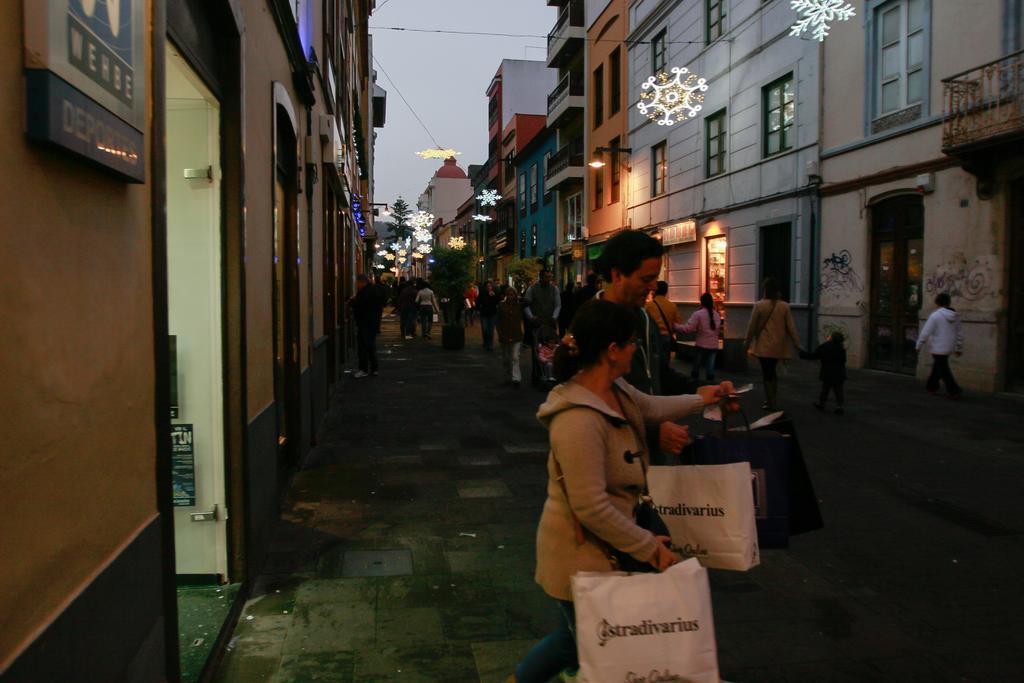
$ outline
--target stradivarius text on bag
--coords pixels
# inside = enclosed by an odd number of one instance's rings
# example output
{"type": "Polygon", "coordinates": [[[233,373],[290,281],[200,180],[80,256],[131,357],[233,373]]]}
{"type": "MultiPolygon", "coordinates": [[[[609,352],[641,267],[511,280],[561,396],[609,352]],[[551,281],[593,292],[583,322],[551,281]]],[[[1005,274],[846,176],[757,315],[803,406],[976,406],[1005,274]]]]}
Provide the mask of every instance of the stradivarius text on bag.
{"type": "Polygon", "coordinates": [[[619,625],[609,623],[605,618],[598,624],[598,637],[599,643],[602,647],[611,639],[620,637],[643,636],[699,631],[699,620],[685,620],[679,618],[669,622],[655,622],[645,619],[641,624],[631,624],[619,625]]]}

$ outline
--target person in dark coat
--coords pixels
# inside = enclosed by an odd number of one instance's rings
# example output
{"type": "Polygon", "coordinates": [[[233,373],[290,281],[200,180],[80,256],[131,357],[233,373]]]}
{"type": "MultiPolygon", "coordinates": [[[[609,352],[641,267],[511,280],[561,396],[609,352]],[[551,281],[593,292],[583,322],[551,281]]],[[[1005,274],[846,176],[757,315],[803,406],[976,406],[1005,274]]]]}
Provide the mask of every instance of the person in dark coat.
{"type": "Polygon", "coordinates": [[[480,317],[483,348],[487,350],[493,350],[494,332],[498,316],[498,307],[501,300],[491,281],[487,280],[483,289],[477,297],[476,305],[480,317]]]}
{"type": "Polygon", "coordinates": [[[350,299],[350,304],[356,326],[357,346],[359,369],[353,374],[353,378],[361,378],[371,375],[376,376],[378,372],[378,361],[376,349],[376,339],[379,328],[382,307],[379,302],[378,292],[365,274],[360,274],[356,276],[357,293],[350,299]]]}
{"type": "Polygon", "coordinates": [[[574,283],[570,280],[560,294],[561,306],[558,317],[558,328],[559,336],[564,336],[568,331],[569,326],[575,313],[575,296],[574,283]]]}
{"type": "Polygon", "coordinates": [[[828,341],[820,345],[813,352],[799,351],[800,358],[807,360],[819,360],[821,365],[819,375],[822,385],[819,400],[812,405],[819,410],[824,411],[830,390],[836,395],[837,407],[834,412],[840,416],[844,411],[844,383],[846,379],[846,352],[843,345],[844,337],[842,333],[837,331],[832,333],[828,341]]]}
{"type": "Polygon", "coordinates": [[[594,297],[599,290],[598,283],[598,275],[593,272],[589,272],[586,277],[586,285],[574,291],[573,305],[574,311],[579,309],[584,303],[594,297]]]}

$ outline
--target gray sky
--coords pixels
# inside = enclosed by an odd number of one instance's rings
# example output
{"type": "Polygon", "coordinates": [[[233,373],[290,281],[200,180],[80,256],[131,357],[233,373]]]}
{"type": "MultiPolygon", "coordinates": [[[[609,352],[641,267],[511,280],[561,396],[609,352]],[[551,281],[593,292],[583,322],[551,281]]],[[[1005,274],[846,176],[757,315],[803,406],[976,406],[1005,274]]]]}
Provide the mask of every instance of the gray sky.
{"type": "Polygon", "coordinates": [[[419,158],[415,153],[435,145],[395,90],[396,85],[440,145],[463,152],[457,159],[461,167],[486,162],[488,131],[486,90],[502,59],[546,60],[546,36],[554,24],[557,8],[547,6],[546,0],[377,0],[378,7],[369,20],[379,85],[388,91],[386,126],[377,130],[374,201],[392,203],[399,194],[413,207],[441,160],[419,158]],[[373,27],[397,27],[522,34],[545,36],[536,38],[460,35],[382,30],[373,27]]]}

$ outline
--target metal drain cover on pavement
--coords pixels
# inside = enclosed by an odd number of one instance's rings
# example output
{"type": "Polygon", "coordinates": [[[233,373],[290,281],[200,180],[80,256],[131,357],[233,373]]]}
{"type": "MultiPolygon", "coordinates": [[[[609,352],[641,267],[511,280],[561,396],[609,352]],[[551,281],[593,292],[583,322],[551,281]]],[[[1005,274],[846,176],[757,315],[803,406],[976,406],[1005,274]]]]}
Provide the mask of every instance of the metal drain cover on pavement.
{"type": "Polygon", "coordinates": [[[371,577],[408,575],[412,574],[412,562],[411,551],[407,549],[399,550],[366,551],[360,550],[345,551],[344,555],[342,573],[343,577],[371,577]]]}

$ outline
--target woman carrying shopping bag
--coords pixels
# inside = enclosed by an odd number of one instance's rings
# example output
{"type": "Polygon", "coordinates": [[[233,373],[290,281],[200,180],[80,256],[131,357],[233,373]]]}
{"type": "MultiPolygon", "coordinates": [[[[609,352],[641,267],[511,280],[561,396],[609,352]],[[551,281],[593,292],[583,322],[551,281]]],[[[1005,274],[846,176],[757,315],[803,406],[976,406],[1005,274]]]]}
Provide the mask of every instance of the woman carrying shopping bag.
{"type": "Polygon", "coordinates": [[[800,341],[797,329],[788,303],[781,299],[781,291],[776,279],[768,276],[763,283],[764,297],[755,305],[746,334],[747,353],[758,358],[761,366],[765,397],[762,409],[772,412],[777,410],[777,367],[778,361],[793,358],[792,347],[800,348],[800,341]]]}
{"type": "Polygon", "coordinates": [[[547,498],[538,527],[536,579],[546,593],[557,601],[560,609],[560,627],[535,646],[515,669],[514,683],[545,682],[565,669],[574,670],[577,666],[571,579],[576,572],[609,572],[615,569],[610,558],[617,551],[662,572],[678,560],[665,545],[669,540],[637,525],[636,513],[649,460],[644,425],[679,419],[702,410],[706,403],[713,403],[734,390],[730,382],[700,388],[697,395],[661,396],[645,395],[620,378],[629,371],[635,347],[636,313],[622,305],[595,298],[580,308],[556,355],[556,378],[562,383],[552,389],[537,416],[548,428],[551,449],[548,460],[547,498]]]}

